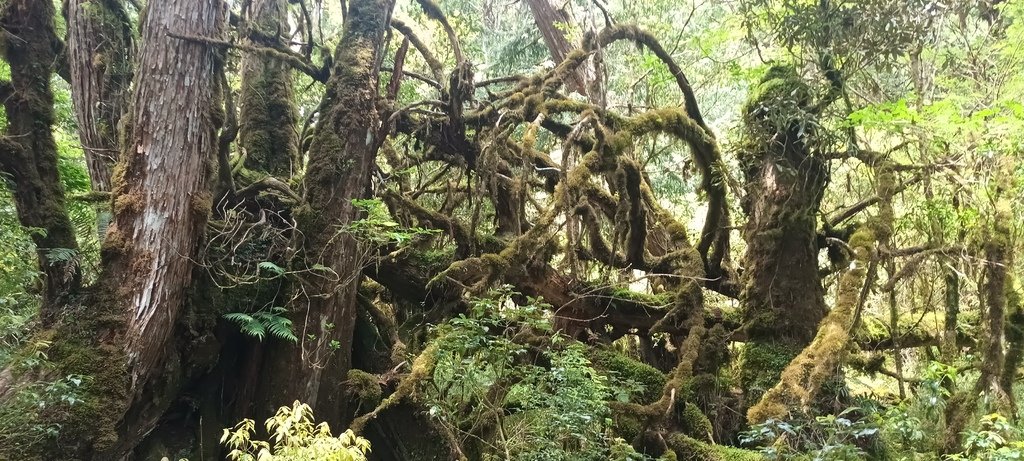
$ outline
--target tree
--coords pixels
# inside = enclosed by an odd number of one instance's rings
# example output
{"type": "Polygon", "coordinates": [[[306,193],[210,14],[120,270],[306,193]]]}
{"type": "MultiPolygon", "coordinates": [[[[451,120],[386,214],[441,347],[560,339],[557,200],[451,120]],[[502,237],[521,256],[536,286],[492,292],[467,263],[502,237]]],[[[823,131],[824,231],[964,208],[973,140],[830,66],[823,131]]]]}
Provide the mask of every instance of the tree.
{"type": "MultiPolygon", "coordinates": [[[[76,428],[77,435],[44,450],[53,456],[118,458],[131,451],[152,428],[173,398],[181,362],[172,336],[186,305],[186,293],[192,279],[191,255],[195,255],[211,205],[209,178],[216,145],[216,129],[222,114],[210,102],[216,100],[218,78],[214,77],[222,61],[214,50],[170,36],[176,33],[218,36],[226,24],[226,11],[220,1],[207,1],[157,3],[146,10],[139,64],[148,71],[137,76],[131,106],[131,119],[121,160],[112,176],[113,220],[103,248],[102,272],[99,283],[83,298],[67,299],[49,335],[57,334],[65,343],[51,355],[59,374],[81,374],[95,377],[88,387],[90,403],[79,411],[54,416],[57,423],[76,428]],[[176,174],[167,174],[172,164],[176,174]]],[[[53,23],[52,10],[46,2],[10,3],[11,11],[23,13],[36,22],[34,31],[47,31],[53,23]]],[[[40,102],[48,102],[48,73],[35,69],[33,87],[43,91],[40,102]]],[[[26,42],[48,45],[34,51],[43,53],[52,41],[35,39],[26,42]]],[[[50,120],[44,113],[28,121],[34,124],[50,120]]],[[[56,212],[66,223],[66,211],[56,212]]],[[[52,111],[52,105],[43,104],[45,111],[52,111]]],[[[55,179],[49,185],[60,186],[55,179]]]]}
{"type": "Polygon", "coordinates": [[[58,175],[58,158],[57,147],[51,130],[54,123],[53,95],[49,81],[54,72],[53,66],[61,44],[54,31],[54,7],[47,2],[13,1],[2,5],[0,21],[11,37],[3,41],[4,58],[10,67],[10,80],[0,82],[0,90],[7,116],[7,125],[0,149],[0,170],[11,179],[19,220],[23,226],[33,230],[32,236],[45,285],[40,316],[45,324],[50,324],[60,315],[67,296],[74,293],[79,285],[78,246],[71,223],[66,213],[65,194],[58,175]]]}
{"type": "Polygon", "coordinates": [[[518,8],[492,1],[167,0],[140,8],[137,2],[69,0],[62,24],[52,3],[10,0],[2,5],[0,151],[0,234],[15,241],[0,250],[0,459],[210,459],[311,453],[399,460],[503,458],[728,460],[1021,457],[1014,428],[1024,328],[1019,282],[1019,155],[1024,116],[1019,103],[1023,6],[1018,0],[991,5],[885,1],[597,2],[527,1],[518,8]],[[112,218],[100,250],[94,249],[94,200],[109,200],[112,218]],[[264,442],[252,421],[269,420],[282,438],[264,442]],[[568,12],[580,18],[605,17],[597,30],[568,12]]]}
{"type": "Polygon", "coordinates": [[[372,169],[380,142],[378,128],[378,75],[385,34],[393,5],[389,0],[359,0],[350,5],[342,39],[335,53],[334,64],[324,98],[323,112],[315,130],[310,148],[308,172],[305,178],[304,204],[294,211],[297,222],[295,244],[298,251],[291,265],[301,273],[301,291],[289,308],[303,335],[298,345],[274,350],[269,360],[270,386],[278,403],[297,398],[309,404],[330,422],[347,419],[346,402],[338,389],[351,367],[351,351],[357,311],[356,293],[363,265],[361,243],[345,230],[361,215],[353,200],[366,197],[372,169]]]}
{"type": "Polygon", "coordinates": [[[111,189],[111,173],[119,152],[119,130],[129,102],[132,74],[133,39],[130,19],[123,3],[118,0],[102,1],[76,0],[66,4],[67,31],[67,59],[71,80],[76,119],[88,167],[93,191],[108,193],[111,189]]]}

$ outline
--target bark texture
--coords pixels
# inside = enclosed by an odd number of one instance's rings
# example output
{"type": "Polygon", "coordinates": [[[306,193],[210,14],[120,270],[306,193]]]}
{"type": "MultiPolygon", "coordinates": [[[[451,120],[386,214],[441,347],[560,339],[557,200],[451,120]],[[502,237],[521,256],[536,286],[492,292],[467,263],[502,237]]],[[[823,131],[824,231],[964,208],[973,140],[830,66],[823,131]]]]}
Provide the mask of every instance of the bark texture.
{"type": "Polygon", "coordinates": [[[360,256],[366,249],[346,231],[346,226],[359,217],[359,211],[352,200],[368,196],[371,173],[379,143],[378,87],[380,58],[393,4],[390,0],[359,0],[351,3],[342,38],[335,54],[335,65],[326,88],[326,105],[310,146],[308,172],[305,178],[305,203],[295,210],[298,234],[296,247],[299,251],[293,264],[301,277],[301,294],[289,305],[300,340],[296,346],[273,348],[269,358],[269,410],[297,399],[312,405],[318,416],[333,423],[347,419],[343,382],[351,365],[352,339],[357,313],[356,294],[364,260],[360,256]]]}
{"type": "Polygon", "coordinates": [[[6,113],[7,125],[4,137],[0,139],[0,173],[9,176],[20,223],[31,232],[44,282],[41,316],[44,324],[52,323],[61,308],[63,297],[77,289],[80,283],[76,237],[65,207],[65,194],[58,170],[58,151],[52,132],[55,118],[50,80],[54,73],[54,62],[60,45],[54,30],[54,8],[52,2],[33,0],[11,0],[0,8],[0,25],[3,29],[2,52],[10,68],[11,80],[0,82],[0,93],[6,113]]]}
{"type": "Polygon", "coordinates": [[[126,351],[126,413],[119,418],[118,439],[97,449],[106,459],[116,459],[131,450],[156,424],[179,391],[182,362],[173,340],[175,328],[182,316],[193,280],[194,260],[211,207],[210,178],[216,167],[217,130],[224,116],[217,105],[222,59],[212,47],[173,38],[171,34],[220,38],[227,24],[227,8],[220,0],[191,0],[149,3],[141,28],[143,32],[139,64],[141,71],[136,79],[130,121],[126,134],[125,149],[113,175],[114,217],[104,245],[99,303],[112,303],[125,318],[124,333],[116,335],[115,342],[126,351]]]}
{"type": "Polygon", "coordinates": [[[127,342],[133,368],[133,384],[140,384],[160,362],[163,348],[183,305],[185,292],[191,281],[192,264],[189,257],[194,255],[211,207],[211,196],[208,190],[216,149],[216,130],[223,118],[214,105],[218,94],[217,72],[222,62],[216,51],[206,46],[171,38],[170,33],[220,37],[226,25],[226,10],[222,2],[215,0],[176,1],[150,4],[142,28],[144,32],[139,67],[146,70],[136,81],[131,124],[122,161],[114,175],[114,221],[105,246],[110,260],[104,277],[122,281],[120,289],[131,311],[127,342]]]}
{"type": "MultiPolygon", "coordinates": [[[[550,53],[554,62],[559,63],[565,60],[570,53],[577,48],[568,39],[564,30],[566,26],[575,24],[569,13],[552,5],[551,0],[528,0],[527,3],[534,18],[535,22],[550,53]]],[[[594,104],[604,107],[604,96],[600,89],[590,87],[595,79],[590,64],[585,64],[576,68],[567,78],[566,85],[569,90],[588,97],[594,104]]]]}
{"type": "Polygon", "coordinates": [[[109,192],[111,187],[111,172],[119,154],[119,123],[127,108],[132,74],[133,41],[130,21],[121,0],[69,0],[66,11],[68,32],[67,48],[69,68],[71,77],[71,92],[79,133],[87,164],[93,191],[109,192]]]}
{"type": "MultiPolygon", "coordinates": [[[[245,166],[250,169],[280,177],[288,177],[298,165],[299,142],[297,129],[298,115],[294,100],[289,66],[281,60],[255,53],[249,53],[243,57],[241,68],[242,77],[239,138],[240,146],[245,153],[245,166]]],[[[255,0],[250,4],[249,19],[249,37],[253,44],[271,47],[280,42],[282,35],[287,35],[287,2],[283,0],[255,0]]]]}

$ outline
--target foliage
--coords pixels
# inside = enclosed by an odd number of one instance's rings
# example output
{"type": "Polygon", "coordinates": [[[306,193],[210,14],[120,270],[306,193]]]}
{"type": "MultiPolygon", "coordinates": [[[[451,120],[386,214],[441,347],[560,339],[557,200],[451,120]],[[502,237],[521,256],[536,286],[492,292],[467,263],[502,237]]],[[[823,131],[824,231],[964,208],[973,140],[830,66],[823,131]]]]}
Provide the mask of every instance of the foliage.
{"type": "Polygon", "coordinates": [[[237,324],[243,333],[256,338],[262,341],[267,334],[287,341],[296,342],[298,339],[293,330],[292,321],[285,316],[286,308],[275,306],[267,310],[258,311],[250,314],[239,312],[235,312],[224,314],[224,318],[237,324]]]}
{"type": "Polygon", "coordinates": [[[1007,461],[1024,459],[1024,442],[1019,440],[1020,430],[1009,423],[1006,418],[998,414],[989,414],[982,417],[977,430],[968,431],[964,438],[964,452],[951,455],[945,459],[952,461],[1007,461]]]}
{"type": "Polygon", "coordinates": [[[552,332],[545,305],[537,300],[529,300],[521,304],[513,300],[521,297],[506,288],[490,297],[474,299],[470,316],[460,316],[437,328],[439,346],[434,373],[421,391],[430,416],[456,434],[461,444],[473,439],[479,427],[490,427],[498,435],[480,448],[480,459],[586,460],[606,459],[612,452],[623,453],[630,451],[621,442],[607,436],[610,412],[606,402],[612,398],[614,392],[607,378],[592,367],[586,346],[552,332]]]}
{"type": "Polygon", "coordinates": [[[438,231],[419,227],[403,228],[393,219],[382,201],[374,199],[354,199],[353,204],[365,215],[360,219],[354,220],[348,226],[348,231],[360,239],[376,247],[379,246],[394,245],[400,248],[409,244],[416,239],[437,234],[438,231]]]}
{"type": "MultiPolygon", "coordinates": [[[[65,429],[75,430],[49,421],[43,416],[69,413],[92,404],[86,401],[85,389],[92,381],[92,377],[74,374],[54,378],[40,379],[28,383],[14,390],[12,397],[0,410],[0,456],[16,453],[37,453],[45,446],[57,440],[65,429]]],[[[23,373],[37,373],[42,376],[52,376],[56,370],[55,364],[50,360],[48,351],[52,345],[51,341],[43,340],[30,341],[24,352],[13,365],[23,373]]]]}
{"type": "Polygon", "coordinates": [[[879,433],[878,425],[863,419],[855,419],[855,415],[864,411],[860,408],[851,407],[836,415],[817,416],[809,420],[799,420],[781,421],[773,419],[753,426],[739,438],[742,445],[759,446],[762,454],[769,460],[776,461],[802,459],[806,456],[815,461],[849,461],[865,459],[867,453],[863,447],[871,442],[879,433]]]}
{"type": "Polygon", "coordinates": [[[227,456],[231,461],[310,461],[314,460],[337,461],[364,461],[370,450],[370,444],[366,439],[357,436],[351,431],[346,431],[336,437],[332,435],[329,426],[323,422],[316,425],[311,408],[307,405],[297,401],[290,407],[286,406],[280,407],[274,416],[266,420],[265,427],[270,436],[268,441],[257,439],[254,420],[246,419],[238,423],[232,428],[224,429],[221,443],[230,450],[227,456]]]}

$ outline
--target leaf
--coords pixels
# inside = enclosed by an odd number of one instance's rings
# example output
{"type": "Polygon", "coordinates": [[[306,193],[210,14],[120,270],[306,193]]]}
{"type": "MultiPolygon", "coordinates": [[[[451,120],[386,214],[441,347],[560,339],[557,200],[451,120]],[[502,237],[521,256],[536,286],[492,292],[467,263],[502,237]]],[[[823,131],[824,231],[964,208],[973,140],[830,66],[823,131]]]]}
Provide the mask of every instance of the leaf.
{"type": "Polygon", "coordinates": [[[268,261],[263,261],[258,264],[258,268],[265,270],[274,274],[278,276],[285,274],[285,269],[279,266],[272,262],[268,261]]]}

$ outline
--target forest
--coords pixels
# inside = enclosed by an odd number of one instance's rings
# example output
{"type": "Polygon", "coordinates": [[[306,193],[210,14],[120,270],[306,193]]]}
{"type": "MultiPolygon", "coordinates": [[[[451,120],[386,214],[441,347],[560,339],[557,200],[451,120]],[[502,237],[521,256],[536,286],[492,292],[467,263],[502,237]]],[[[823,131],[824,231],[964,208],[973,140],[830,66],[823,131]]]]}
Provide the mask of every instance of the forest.
{"type": "Polygon", "coordinates": [[[1024,0],[0,0],[0,460],[228,461],[563,461],[897,461],[1024,460],[1024,261],[1024,65],[1024,0]]]}

